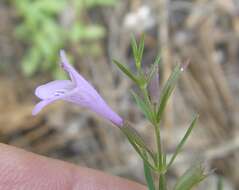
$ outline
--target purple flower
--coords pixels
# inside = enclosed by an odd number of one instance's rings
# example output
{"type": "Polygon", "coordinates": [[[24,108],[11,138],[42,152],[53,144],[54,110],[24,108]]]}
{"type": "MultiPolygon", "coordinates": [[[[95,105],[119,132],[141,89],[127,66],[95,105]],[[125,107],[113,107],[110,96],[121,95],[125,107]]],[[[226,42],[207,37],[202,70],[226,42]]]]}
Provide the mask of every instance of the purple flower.
{"type": "Polygon", "coordinates": [[[41,100],[35,107],[32,112],[33,115],[35,115],[41,111],[45,106],[57,100],[63,100],[74,103],[91,110],[118,126],[123,126],[123,119],[109,107],[106,103],[90,83],[83,78],[74,68],[73,66],[69,64],[64,51],[62,50],[60,51],[61,61],[61,65],[64,70],[69,74],[71,80],[56,80],[40,86],[35,89],[35,95],[41,99],[41,100]]]}

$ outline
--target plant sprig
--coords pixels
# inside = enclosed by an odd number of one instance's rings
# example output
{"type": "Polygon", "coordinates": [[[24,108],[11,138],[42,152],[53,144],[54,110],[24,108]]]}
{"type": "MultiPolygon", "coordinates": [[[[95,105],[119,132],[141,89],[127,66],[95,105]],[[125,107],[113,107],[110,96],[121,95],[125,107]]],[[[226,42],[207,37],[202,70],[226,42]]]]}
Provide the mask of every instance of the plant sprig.
{"type": "MultiPolygon", "coordinates": [[[[145,76],[142,66],[142,60],[144,49],[144,34],[137,44],[135,37],[132,37],[131,42],[135,64],[137,71],[136,73],[132,72],[126,65],[114,60],[115,65],[138,87],[140,93],[132,92],[132,94],[138,106],[145,116],[151,123],[155,130],[155,140],[157,143],[157,150],[153,151],[149,148],[147,146],[142,137],[134,130],[132,130],[130,125],[126,125],[121,129],[137,152],[143,160],[145,177],[147,184],[149,190],[167,190],[167,179],[166,175],[169,169],[182,149],[196,124],[198,116],[195,116],[185,134],[177,146],[175,151],[168,163],[167,160],[166,153],[163,151],[161,139],[160,126],[163,115],[168,101],[171,96],[180,77],[185,68],[183,65],[177,64],[163,87],[161,93],[159,100],[155,108],[149,97],[148,86],[156,72],[158,72],[158,65],[160,62],[160,56],[157,57],[151,67],[149,74],[145,76]],[[156,186],[156,181],[154,177],[155,174],[158,181],[158,186],[156,186]]],[[[189,190],[191,189],[206,177],[203,169],[200,165],[196,165],[185,172],[185,174],[179,178],[175,186],[174,190],[189,190]]]]}

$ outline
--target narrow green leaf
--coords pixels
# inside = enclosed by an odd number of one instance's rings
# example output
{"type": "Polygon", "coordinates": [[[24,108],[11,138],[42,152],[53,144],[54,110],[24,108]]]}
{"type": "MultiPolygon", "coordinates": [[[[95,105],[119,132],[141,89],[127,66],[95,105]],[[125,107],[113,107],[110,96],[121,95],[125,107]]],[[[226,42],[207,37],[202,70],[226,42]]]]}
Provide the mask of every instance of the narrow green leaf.
{"type": "Polygon", "coordinates": [[[195,127],[196,122],[198,118],[198,115],[196,115],[192,121],[184,136],[180,142],[177,146],[176,150],[173,155],[168,164],[167,167],[168,169],[171,166],[179,152],[180,152],[187,139],[191,133],[193,128],[195,127]]]}
{"type": "Polygon", "coordinates": [[[129,141],[136,151],[147,164],[151,169],[156,170],[154,166],[154,165],[151,164],[151,162],[155,163],[156,159],[153,153],[146,145],[143,139],[138,133],[130,124],[131,123],[125,122],[123,127],[120,128],[121,130],[128,139],[129,141]]]}
{"type": "Polygon", "coordinates": [[[160,95],[160,100],[158,105],[157,114],[157,121],[159,122],[161,120],[163,112],[166,106],[167,102],[175,87],[179,77],[182,71],[183,71],[180,65],[178,64],[174,69],[166,83],[162,90],[161,97],[160,95]]]}
{"type": "Polygon", "coordinates": [[[123,132],[132,138],[132,140],[136,142],[138,146],[145,150],[148,154],[149,153],[150,156],[154,157],[154,155],[151,150],[147,147],[143,139],[137,131],[132,127],[130,123],[126,122],[124,123],[124,127],[121,128],[123,132]]]}
{"type": "Polygon", "coordinates": [[[136,65],[139,69],[141,68],[141,64],[144,50],[144,40],[145,36],[144,33],[141,37],[138,48],[137,56],[137,60],[136,65]]]}
{"type": "Polygon", "coordinates": [[[192,166],[180,177],[175,185],[174,189],[172,190],[190,190],[207,177],[209,175],[205,174],[205,173],[204,169],[201,163],[197,164],[192,166]]]}
{"type": "Polygon", "coordinates": [[[159,65],[161,60],[161,58],[159,54],[158,54],[153,64],[155,65],[159,65]]]}
{"type": "Polygon", "coordinates": [[[148,104],[141,99],[137,94],[132,91],[131,92],[138,106],[144,114],[147,119],[152,122],[154,121],[153,113],[152,112],[148,104]]]}
{"type": "Polygon", "coordinates": [[[154,180],[150,169],[146,163],[144,161],[144,173],[148,188],[148,190],[155,190],[154,180]]]}
{"type": "Polygon", "coordinates": [[[141,63],[143,55],[144,49],[144,34],[143,34],[140,39],[140,41],[138,45],[137,42],[134,36],[132,34],[131,41],[131,45],[132,49],[135,62],[136,67],[138,71],[141,69],[141,63]]]}
{"type": "Polygon", "coordinates": [[[137,64],[138,56],[138,47],[137,42],[134,36],[132,34],[131,39],[131,45],[133,53],[134,58],[137,64]]]}
{"type": "Polygon", "coordinates": [[[158,66],[160,62],[160,56],[158,55],[155,60],[150,69],[150,71],[148,75],[146,81],[147,79],[147,83],[149,83],[155,74],[158,70],[158,66]]]}
{"type": "Polygon", "coordinates": [[[138,80],[129,69],[130,68],[128,68],[124,65],[115,60],[113,60],[113,63],[117,65],[120,70],[125,74],[133,81],[137,84],[138,84],[138,80]]]}
{"type": "Polygon", "coordinates": [[[124,132],[126,131],[122,130],[123,132],[126,136],[130,143],[142,159],[148,166],[149,167],[155,171],[156,171],[156,168],[152,165],[148,159],[148,156],[147,158],[146,153],[144,149],[140,146],[138,146],[140,145],[136,143],[138,142],[134,141],[134,139],[128,134],[124,132]]]}

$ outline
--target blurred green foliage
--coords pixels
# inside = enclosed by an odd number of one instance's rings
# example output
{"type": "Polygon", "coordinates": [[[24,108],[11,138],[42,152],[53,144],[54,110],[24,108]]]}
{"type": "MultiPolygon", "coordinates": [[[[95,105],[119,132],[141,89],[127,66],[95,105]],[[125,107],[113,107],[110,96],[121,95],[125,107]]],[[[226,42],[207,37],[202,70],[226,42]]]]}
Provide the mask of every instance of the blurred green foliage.
{"type": "MultiPolygon", "coordinates": [[[[97,6],[113,6],[116,2],[116,0],[74,0],[70,1],[66,0],[11,0],[19,17],[19,21],[16,28],[16,37],[23,42],[26,47],[25,53],[21,61],[21,67],[23,72],[26,76],[30,76],[39,71],[50,71],[54,77],[58,77],[62,78],[62,73],[54,63],[57,61],[55,56],[59,49],[65,46],[74,46],[74,47],[82,41],[95,41],[105,36],[105,30],[103,26],[91,23],[85,23],[82,14],[97,6]],[[65,27],[61,17],[63,14],[68,15],[74,14],[74,20],[65,27]]],[[[95,53],[95,48],[91,42],[88,46],[86,42],[79,45],[84,53],[86,48],[88,53],[92,49],[95,53]]]]}

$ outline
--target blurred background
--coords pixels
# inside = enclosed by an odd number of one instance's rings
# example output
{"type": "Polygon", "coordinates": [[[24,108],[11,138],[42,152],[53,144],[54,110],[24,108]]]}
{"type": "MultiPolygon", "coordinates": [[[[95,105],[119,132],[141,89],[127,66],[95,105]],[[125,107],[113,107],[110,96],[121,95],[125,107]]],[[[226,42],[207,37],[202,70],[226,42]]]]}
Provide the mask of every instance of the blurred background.
{"type": "Polygon", "coordinates": [[[1,142],[13,145],[46,156],[97,169],[144,183],[143,169],[139,158],[119,130],[89,111],[63,102],[58,102],[49,106],[36,117],[30,115],[34,105],[38,101],[34,94],[34,90],[36,86],[52,80],[67,77],[58,66],[60,49],[65,49],[71,61],[80,73],[96,87],[112,108],[122,116],[135,124],[136,128],[145,138],[149,145],[154,146],[153,135],[150,125],[136,106],[129,92],[130,88],[135,88],[132,84],[112,63],[112,59],[120,60],[134,70],[134,63],[130,43],[130,34],[134,34],[138,40],[141,34],[145,32],[145,51],[143,62],[145,70],[152,64],[156,56],[160,53],[162,60],[158,79],[150,90],[156,98],[160,93],[160,88],[177,62],[184,62],[189,59],[191,63],[180,80],[165,114],[162,130],[165,150],[171,155],[189,124],[194,113],[199,113],[200,117],[197,127],[170,171],[168,178],[172,184],[191,163],[197,160],[206,160],[205,168],[217,170],[197,189],[217,189],[221,181],[225,189],[239,189],[239,131],[238,127],[239,73],[239,0],[75,0],[0,0],[0,136],[1,142]]]}

